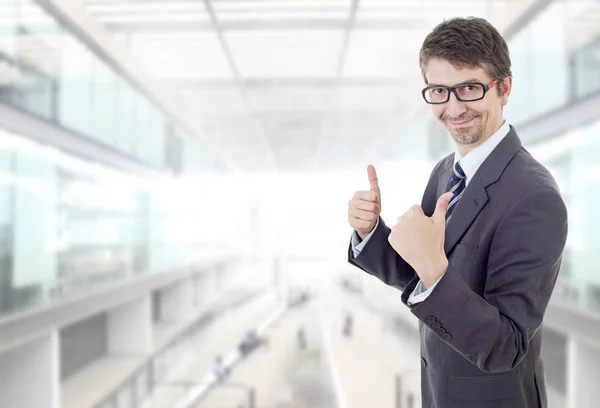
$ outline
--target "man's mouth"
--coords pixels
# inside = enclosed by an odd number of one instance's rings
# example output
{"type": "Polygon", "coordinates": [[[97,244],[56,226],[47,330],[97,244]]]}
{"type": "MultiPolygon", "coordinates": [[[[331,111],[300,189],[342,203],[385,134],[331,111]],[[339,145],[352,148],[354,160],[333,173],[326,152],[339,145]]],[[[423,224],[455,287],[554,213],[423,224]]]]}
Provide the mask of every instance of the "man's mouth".
{"type": "Polygon", "coordinates": [[[472,117],[472,118],[462,121],[459,122],[455,121],[449,121],[447,122],[453,126],[462,126],[470,123],[476,117],[472,117]]]}

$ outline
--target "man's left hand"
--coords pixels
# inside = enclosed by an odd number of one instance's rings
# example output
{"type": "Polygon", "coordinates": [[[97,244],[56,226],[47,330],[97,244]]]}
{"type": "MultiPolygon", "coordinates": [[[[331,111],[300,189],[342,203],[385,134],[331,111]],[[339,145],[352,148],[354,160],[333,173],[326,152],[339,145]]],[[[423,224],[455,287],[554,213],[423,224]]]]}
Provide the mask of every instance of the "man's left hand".
{"type": "Polygon", "coordinates": [[[442,277],[448,267],[448,261],[444,250],[446,213],[448,205],[453,196],[453,193],[445,193],[438,200],[433,216],[427,217],[420,206],[416,205],[412,206],[405,214],[398,218],[397,224],[392,228],[388,241],[393,248],[405,261],[413,267],[424,285],[429,288],[442,277]]]}

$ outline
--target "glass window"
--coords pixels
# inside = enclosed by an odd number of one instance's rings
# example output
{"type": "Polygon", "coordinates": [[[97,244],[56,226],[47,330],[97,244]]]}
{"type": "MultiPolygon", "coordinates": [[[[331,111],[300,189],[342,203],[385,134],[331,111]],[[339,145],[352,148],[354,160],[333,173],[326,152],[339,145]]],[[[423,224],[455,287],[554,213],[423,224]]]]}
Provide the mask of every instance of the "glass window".
{"type": "Polygon", "coordinates": [[[134,139],[136,127],[136,116],[137,102],[138,102],[136,93],[127,81],[120,76],[117,80],[117,121],[119,124],[119,130],[117,134],[116,145],[120,150],[132,154],[134,151],[134,139]]]}
{"type": "Polygon", "coordinates": [[[63,30],[54,19],[50,16],[33,0],[21,0],[21,6],[19,14],[19,19],[17,51],[17,59],[22,64],[34,68],[38,71],[53,79],[58,78],[60,62],[62,57],[61,50],[63,35],[63,30]]]}
{"type": "Polygon", "coordinates": [[[93,124],[91,106],[90,102],[92,97],[92,57],[90,53],[82,43],[77,39],[68,35],[64,40],[63,45],[63,56],[61,68],[60,83],[58,98],[59,105],[58,116],[60,123],[67,127],[83,134],[89,134],[93,124]]]}
{"type": "Polygon", "coordinates": [[[0,135],[0,289],[3,313],[50,300],[55,297],[131,275],[148,272],[149,216],[149,197],[147,183],[134,177],[86,162],[75,157],[3,131],[0,135]]]}
{"type": "Polygon", "coordinates": [[[13,230],[13,218],[12,214],[13,202],[13,188],[12,161],[13,154],[10,148],[10,142],[8,138],[0,128],[0,312],[10,308],[12,264],[13,230]]]}
{"type": "Polygon", "coordinates": [[[54,110],[54,100],[61,57],[60,48],[62,37],[62,31],[58,25],[36,2],[29,0],[21,0],[18,16],[17,39],[15,59],[19,65],[21,74],[15,84],[17,96],[14,102],[33,113],[51,119],[55,117],[54,110]]]}
{"type": "Polygon", "coordinates": [[[162,113],[154,104],[145,101],[139,104],[139,125],[136,143],[136,148],[137,156],[142,160],[156,168],[163,168],[164,146],[164,137],[165,119],[162,113]]]}
{"type": "Polygon", "coordinates": [[[600,91],[600,36],[574,52],[573,57],[573,79],[575,83],[575,87],[576,97],[583,97],[600,91]]]}
{"type": "Polygon", "coordinates": [[[118,135],[118,129],[115,124],[116,114],[115,98],[116,86],[116,77],[113,71],[103,62],[97,56],[92,56],[91,73],[91,92],[92,96],[90,100],[91,106],[90,108],[93,113],[91,119],[93,124],[89,132],[97,140],[111,146],[116,146],[116,139],[118,135]]]}
{"type": "Polygon", "coordinates": [[[3,54],[8,57],[14,57],[16,53],[17,13],[17,0],[0,0],[0,54],[3,54]]]}
{"type": "Polygon", "coordinates": [[[567,22],[564,16],[566,5],[562,2],[553,2],[520,32],[509,41],[514,82],[509,103],[506,107],[506,117],[513,124],[518,124],[564,105],[570,97],[569,68],[565,38],[565,27],[567,22]]]}
{"type": "Polygon", "coordinates": [[[14,203],[13,214],[14,220],[13,245],[13,277],[12,282],[14,287],[23,287],[36,284],[46,286],[51,284],[56,277],[56,190],[56,168],[50,156],[50,152],[31,143],[22,142],[14,154],[14,167],[13,172],[15,179],[14,203]]]}
{"type": "Polygon", "coordinates": [[[569,234],[568,251],[569,263],[568,274],[564,275],[577,297],[581,305],[600,310],[600,275],[596,271],[600,261],[600,253],[597,248],[595,237],[600,226],[600,218],[596,204],[600,198],[600,122],[572,133],[571,136],[581,141],[574,145],[567,159],[570,167],[568,174],[569,194],[567,204],[569,211],[569,234]]]}
{"type": "Polygon", "coordinates": [[[20,72],[20,76],[19,80],[15,82],[13,101],[30,112],[45,118],[52,118],[54,114],[53,98],[55,86],[55,82],[45,75],[35,70],[27,68],[22,66],[20,72]]]}

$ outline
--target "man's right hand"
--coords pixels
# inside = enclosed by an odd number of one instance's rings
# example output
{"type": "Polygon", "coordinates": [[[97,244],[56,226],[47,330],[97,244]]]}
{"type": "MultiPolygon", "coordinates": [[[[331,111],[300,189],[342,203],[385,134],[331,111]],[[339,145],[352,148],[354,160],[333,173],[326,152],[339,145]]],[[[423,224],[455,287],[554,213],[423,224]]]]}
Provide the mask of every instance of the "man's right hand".
{"type": "Polygon", "coordinates": [[[351,227],[355,230],[362,240],[366,238],[375,226],[381,211],[381,200],[377,174],[374,166],[369,165],[367,170],[370,186],[370,191],[357,191],[348,204],[348,220],[351,227]]]}

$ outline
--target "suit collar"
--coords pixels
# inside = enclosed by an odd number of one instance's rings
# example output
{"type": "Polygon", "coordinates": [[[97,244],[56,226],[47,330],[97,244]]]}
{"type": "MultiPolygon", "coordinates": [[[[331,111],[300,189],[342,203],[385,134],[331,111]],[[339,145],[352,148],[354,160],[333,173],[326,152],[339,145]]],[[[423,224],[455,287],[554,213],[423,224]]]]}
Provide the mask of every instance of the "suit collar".
{"type": "Polygon", "coordinates": [[[510,130],[507,135],[490,154],[482,164],[478,172],[481,179],[485,187],[497,181],[508,164],[519,150],[523,146],[513,126],[510,126],[510,130]]]}
{"type": "MultiPolygon", "coordinates": [[[[446,227],[445,246],[445,253],[447,254],[452,250],[483,208],[487,203],[489,199],[486,189],[488,186],[498,181],[507,166],[521,147],[521,142],[512,125],[510,131],[506,137],[499,143],[482,164],[465,190],[461,199],[452,215],[448,221],[446,227]]],[[[449,159],[451,172],[452,161],[449,159]]],[[[445,177],[447,170],[443,172],[443,177],[445,177]]],[[[448,180],[444,180],[446,184],[448,180]]]]}
{"type": "Polygon", "coordinates": [[[480,145],[464,156],[461,155],[457,149],[454,155],[454,163],[459,162],[466,176],[466,182],[467,186],[479,168],[485,160],[508,134],[511,130],[510,125],[505,120],[497,131],[488,138],[480,145]]]}

